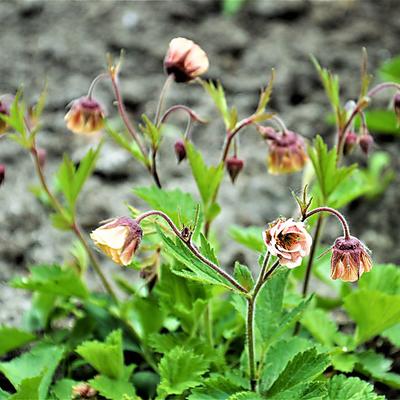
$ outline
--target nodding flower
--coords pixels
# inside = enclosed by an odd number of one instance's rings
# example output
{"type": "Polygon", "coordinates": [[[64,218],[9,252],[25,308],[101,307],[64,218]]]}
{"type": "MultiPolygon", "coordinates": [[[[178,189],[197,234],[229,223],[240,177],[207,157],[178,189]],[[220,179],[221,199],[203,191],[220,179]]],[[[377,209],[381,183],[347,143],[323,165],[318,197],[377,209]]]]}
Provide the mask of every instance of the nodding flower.
{"type": "Polygon", "coordinates": [[[185,144],[183,140],[180,139],[175,142],[174,147],[175,152],[178,164],[182,162],[187,156],[185,144]]]}
{"type": "Polygon", "coordinates": [[[264,242],[272,255],[277,256],[281,265],[285,265],[289,268],[294,268],[300,265],[303,258],[310,254],[312,239],[310,235],[307,231],[303,222],[295,222],[292,218],[288,219],[280,218],[279,219],[271,223],[268,228],[263,233],[264,242]]]}
{"type": "Polygon", "coordinates": [[[347,155],[351,153],[358,142],[358,136],[354,131],[350,131],[346,133],[346,137],[345,138],[343,151],[345,155],[347,155]]]}
{"type": "Polygon", "coordinates": [[[192,41],[181,37],[171,39],[167,53],[164,60],[164,66],[165,70],[168,75],[173,75],[176,82],[182,83],[190,81],[206,72],[209,66],[209,61],[207,55],[203,49],[192,41]]]}
{"type": "Polygon", "coordinates": [[[235,156],[228,158],[226,161],[226,167],[232,182],[234,184],[237,177],[243,168],[244,166],[244,161],[236,156],[235,156]]]}
{"type": "Polygon", "coordinates": [[[86,97],[82,97],[73,101],[68,112],[65,116],[65,120],[67,123],[67,128],[73,132],[79,134],[92,134],[101,130],[104,125],[105,111],[98,101],[92,98],[86,97]]]}
{"type": "Polygon", "coordinates": [[[331,267],[331,279],[340,279],[344,281],[353,282],[358,280],[364,272],[369,272],[372,267],[372,261],[367,248],[360,240],[350,235],[348,238],[342,237],[337,238],[332,248],[331,267]]]}
{"type": "Polygon", "coordinates": [[[135,253],[139,247],[143,234],[142,230],[138,223],[128,217],[118,217],[107,222],[95,230],[89,235],[99,249],[116,263],[123,266],[127,266],[131,263],[135,253]]]}
{"type": "Polygon", "coordinates": [[[275,175],[291,173],[301,170],[305,165],[308,159],[304,139],[298,134],[292,131],[286,130],[281,133],[276,131],[272,128],[259,126],[258,129],[260,133],[267,141],[269,148],[268,156],[267,160],[268,164],[268,172],[275,175]]]}
{"type": "Polygon", "coordinates": [[[359,144],[361,149],[365,155],[369,155],[374,145],[374,140],[371,134],[367,132],[365,132],[360,136],[359,140],[359,144]]]}

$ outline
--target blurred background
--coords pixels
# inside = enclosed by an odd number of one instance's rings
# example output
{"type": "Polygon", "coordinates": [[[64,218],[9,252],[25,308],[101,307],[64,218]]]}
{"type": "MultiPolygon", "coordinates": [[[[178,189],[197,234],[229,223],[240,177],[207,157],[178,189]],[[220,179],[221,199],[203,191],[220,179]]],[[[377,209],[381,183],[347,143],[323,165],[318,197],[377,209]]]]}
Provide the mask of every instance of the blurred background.
{"type": "MultiPolygon", "coordinates": [[[[207,78],[222,80],[231,104],[236,104],[241,117],[250,114],[257,105],[259,89],[266,84],[272,67],[276,68],[276,81],[270,108],[280,114],[289,128],[311,139],[319,132],[331,144],[334,130],[326,121],[330,108],[316,72],[310,61],[310,54],[340,75],[343,99],[356,98],[359,91],[359,70],[362,46],[368,49],[370,71],[374,74],[380,65],[400,53],[400,8],[397,0],[327,1],[297,0],[247,0],[81,1],[3,1],[0,6],[0,93],[14,93],[22,84],[28,100],[34,101],[47,80],[48,100],[39,145],[47,150],[46,175],[51,176],[66,151],[77,162],[93,143],[68,132],[64,123],[65,108],[71,100],[85,94],[92,79],[105,69],[107,52],[117,56],[122,47],[126,52],[121,77],[123,94],[127,108],[136,122],[143,112],[153,115],[159,92],[165,80],[162,63],[169,42],[173,37],[182,36],[192,39],[207,51],[211,63],[207,78]]],[[[25,272],[30,264],[61,262],[68,254],[71,236],[52,228],[42,207],[28,190],[36,181],[30,158],[15,143],[3,138],[0,142],[0,162],[7,166],[6,178],[0,190],[0,322],[17,320],[29,302],[22,293],[7,288],[4,283],[15,274],[25,272]]],[[[291,216],[296,210],[290,191],[301,190],[301,174],[275,177],[266,173],[266,146],[251,127],[240,135],[240,156],[245,159],[245,168],[234,187],[226,177],[219,198],[225,209],[213,225],[221,242],[221,260],[229,267],[235,259],[245,259],[248,255],[225,234],[231,224],[262,226],[280,215],[291,216]]],[[[107,140],[97,167],[80,198],[79,219],[87,233],[103,219],[127,213],[126,203],[146,209],[145,205],[132,195],[133,186],[152,184],[147,172],[126,153],[107,140]]],[[[395,171],[395,178],[384,193],[373,199],[353,202],[344,212],[349,218],[354,233],[372,249],[374,259],[379,262],[395,262],[400,260],[399,233],[399,193],[400,147],[399,136],[372,132],[376,141],[376,149],[390,155],[389,167],[395,171]]],[[[217,162],[224,135],[223,126],[210,101],[199,86],[175,85],[168,95],[167,105],[181,103],[193,107],[198,114],[211,121],[207,126],[196,126],[192,136],[196,146],[206,151],[206,161],[217,162]]],[[[159,163],[162,181],[166,188],[179,188],[197,195],[187,163],[177,165],[173,149],[174,141],[184,132],[186,119],[175,116],[176,127],[162,144],[159,163]]],[[[111,119],[118,118],[109,84],[104,81],[96,90],[96,94],[106,106],[111,119]]],[[[328,247],[338,230],[337,223],[328,224],[324,241],[328,247]]],[[[388,107],[389,95],[373,103],[382,108],[388,107]]],[[[353,158],[363,166],[368,161],[359,151],[353,158]]],[[[114,268],[109,263],[108,274],[114,268]]]]}

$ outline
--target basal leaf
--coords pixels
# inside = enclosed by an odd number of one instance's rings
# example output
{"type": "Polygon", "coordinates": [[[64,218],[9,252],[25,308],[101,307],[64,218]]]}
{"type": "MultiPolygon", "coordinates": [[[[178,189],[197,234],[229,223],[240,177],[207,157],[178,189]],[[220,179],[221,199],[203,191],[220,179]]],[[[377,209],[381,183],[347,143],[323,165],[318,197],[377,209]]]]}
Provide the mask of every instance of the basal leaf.
{"type": "Polygon", "coordinates": [[[374,266],[374,268],[367,274],[363,274],[359,281],[359,288],[367,290],[374,290],[391,295],[400,295],[400,268],[393,264],[379,264],[374,266]]]}
{"type": "Polygon", "coordinates": [[[7,398],[10,400],[39,400],[44,399],[40,392],[40,386],[43,378],[43,374],[38,376],[24,379],[20,384],[16,393],[7,398]]]}
{"type": "Polygon", "coordinates": [[[0,356],[1,356],[12,350],[22,346],[32,341],[36,338],[32,333],[21,330],[13,327],[1,326],[0,329],[0,356]]]}
{"type": "Polygon", "coordinates": [[[344,298],[344,306],[346,310],[357,325],[355,336],[356,343],[360,344],[377,335],[394,325],[400,323],[400,295],[390,295],[374,290],[361,289],[353,292],[344,298]]]}
{"type": "Polygon", "coordinates": [[[384,400],[384,396],[378,396],[373,390],[373,386],[366,382],[358,378],[353,377],[349,378],[343,375],[334,375],[328,384],[328,393],[324,400],[384,400]]]}
{"type": "Polygon", "coordinates": [[[202,375],[208,370],[208,362],[201,357],[186,349],[179,347],[173,349],[162,358],[159,365],[159,370],[161,381],[157,391],[161,399],[174,394],[178,395],[181,394],[186,390],[193,387],[199,386],[203,381],[202,375]]]}
{"type": "Polygon", "coordinates": [[[112,379],[123,379],[125,370],[123,355],[122,340],[122,332],[119,330],[114,331],[107,337],[105,342],[93,341],[86,341],[77,347],[76,352],[87,362],[100,373],[112,379]]]}
{"type": "Polygon", "coordinates": [[[64,378],[66,379],[61,379],[56,382],[52,388],[52,392],[57,399],[60,400],[70,399],[72,396],[72,389],[74,386],[78,384],[78,382],[71,379],[68,379],[64,378]]]}
{"type": "Polygon", "coordinates": [[[92,387],[98,391],[100,395],[110,400],[139,400],[139,398],[136,394],[133,384],[129,382],[122,380],[111,379],[107,376],[99,375],[92,379],[88,382],[92,387]]]}

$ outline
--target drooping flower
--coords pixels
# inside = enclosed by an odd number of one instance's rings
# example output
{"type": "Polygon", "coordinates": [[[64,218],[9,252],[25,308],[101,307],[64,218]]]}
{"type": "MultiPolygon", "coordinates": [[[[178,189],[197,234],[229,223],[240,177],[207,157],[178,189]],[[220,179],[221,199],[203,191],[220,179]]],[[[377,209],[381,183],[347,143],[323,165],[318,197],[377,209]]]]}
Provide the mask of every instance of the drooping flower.
{"type": "Polygon", "coordinates": [[[347,155],[351,153],[358,142],[358,136],[354,131],[350,131],[346,133],[346,137],[345,138],[343,151],[345,155],[347,155]]]}
{"type": "Polygon", "coordinates": [[[236,156],[235,156],[228,158],[226,161],[226,167],[232,182],[234,184],[237,177],[243,168],[244,166],[244,161],[236,156]]]}
{"type": "Polygon", "coordinates": [[[92,134],[98,132],[103,128],[104,124],[105,111],[98,101],[92,98],[86,97],[82,97],[73,101],[69,111],[65,116],[65,120],[67,123],[67,128],[73,132],[79,134],[92,134]]]}
{"type": "Polygon", "coordinates": [[[295,222],[292,218],[288,219],[280,218],[279,219],[270,224],[268,228],[263,233],[264,242],[271,254],[278,257],[281,265],[285,265],[289,268],[294,268],[300,265],[303,258],[309,254],[311,247],[312,239],[305,227],[303,222],[295,222]]]}
{"type": "Polygon", "coordinates": [[[361,149],[365,155],[369,155],[372,149],[374,144],[374,140],[372,136],[372,135],[367,132],[366,132],[362,134],[359,139],[359,144],[361,149]]]}
{"type": "Polygon", "coordinates": [[[343,237],[337,238],[332,248],[331,267],[331,279],[340,279],[344,281],[353,282],[358,280],[364,272],[369,272],[372,267],[372,261],[367,248],[360,240],[352,236],[347,239],[343,237]]]}
{"type": "Polygon", "coordinates": [[[176,82],[187,82],[201,75],[207,71],[209,66],[209,61],[207,55],[203,49],[192,41],[181,37],[171,39],[167,53],[164,60],[164,66],[165,70],[168,75],[173,75],[176,82]]]}
{"type": "Polygon", "coordinates": [[[272,128],[259,126],[258,130],[267,141],[269,148],[267,163],[268,161],[268,172],[276,175],[296,172],[302,169],[305,165],[308,159],[303,138],[298,134],[292,131],[287,130],[282,133],[277,132],[272,128]]]}
{"type": "Polygon", "coordinates": [[[99,249],[116,263],[120,265],[126,266],[130,264],[137,249],[141,241],[143,233],[141,228],[138,223],[128,217],[119,217],[106,222],[89,235],[99,249]]]}
{"type": "Polygon", "coordinates": [[[176,156],[178,164],[184,160],[187,156],[185,144],[183,140],[180,139],[176,141],[174,145],[174,149],[176,156]]]}

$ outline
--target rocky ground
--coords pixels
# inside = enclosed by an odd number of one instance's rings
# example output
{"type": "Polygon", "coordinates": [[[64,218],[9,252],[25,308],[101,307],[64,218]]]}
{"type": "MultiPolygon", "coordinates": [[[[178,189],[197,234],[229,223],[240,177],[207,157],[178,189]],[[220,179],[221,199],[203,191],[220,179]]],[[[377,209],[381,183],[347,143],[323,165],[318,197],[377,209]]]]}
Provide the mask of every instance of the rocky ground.
{"type": "MultiPolygon", "coordinates": [[[[220,0],[123,1],[4,1],[0,3],[0,93],[13,92],[22,85],[27,97],[33,100],[47,79],[49,93],[43,129],[39,137],[40,145],[48,151],[46,174],[54,172],[64,152],[71,154],[76,161],[91,144],[68,132],[63,121],[66,106],[71,100],[84,94],[92,78],[104,69],[107,52],[117,55],[122,47],[126,52],[122,75],[123,93],[132,116],[138,118],[142,112],[152,113],[163,81],[162,60],[170,38],[178,36],[191,37],[206,50],[211,61],[208,77],[222,80],[231,102],[237,105],[241,117],[251,113],[256,105],[260,87],[266,84],[272,66],[277,70],[277,76],[271,108],[281,114],[289,127],[311,139],[317,132],[329,138],[333,130],[325,123],[329,106],[309,58],[310,52],[341,75],[344,99],[358,95],[358,79],[361,46],[368,48],[371,72],[375,70],[382,62],[399,53],[400,13],[397,1],[296,1],[251,0],[233,17],[223,16],[220,0]]],[[[32,264],[62,261],[68,253],[70,235],[52,228],[41,205],[34,200],[28,188],[36,182],[30,158],[13,141],[0,140],[0,162],[7,164],[7,178],[0,190],[0,282],[0,320],[9,322],[20,318],[21,311],[29,304],[23,293],[7,288],[3,283],[32,264]]],[[[234,187],[226,180],[223,185],[220,198],[224,208],[215,225],[222,242],[222,259],[228,264],[241,253],[222,232],[232,223],[262,225],[280,215],[290,215],[295,208],[288,188],[300,190],[302,176],[274,177],[265,173],[266,148],[250,128],[241,137],[241,155],[246,161],[245,170],[234,187]]],[[[101,220],[127,212],[123,202],[142,205],[131,193],[131,187],[150,184],[149,175],[122,150],[107,142],[97,168],[81,197],[79,213],[81,223],[87,232],[101,220]]],[[[347,211],[355,232],[371,247],[378,262],[400,261],[400,248],[396,242],[398,235],[399,174],[386,192],[379,200],[357,202],[347,211]]],[[[212,120],[207,126],[195,129],[192,140],[205,150],[208,161],[217,160],[224,133],[210,101],[198,87],[184,85],[173,88],[168,97],[168,104],[182,103],[192,106],[200,115],[212,120]]],[[[165,139],[160,156],[161,178],[167,188],[178,187],[195,194],[195,188],[186,164],[177,165],[172,149],[175,137],[165,139]]],[[[392,155],[392,168],[400,171],[399,144],[393,137],[380,135],[376,139],[379,147],[392,155]]],[[[109,85],[98,86],[97,94],[107,106],[111,117],[116,116],[109,85]]],[[[175,118],[176,124],[184,129],[185,119],[175,118]]],[[[335,234],[336,226],[328,228],[328,236],[335,234]]]]}

